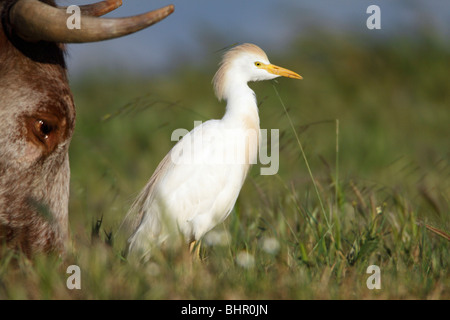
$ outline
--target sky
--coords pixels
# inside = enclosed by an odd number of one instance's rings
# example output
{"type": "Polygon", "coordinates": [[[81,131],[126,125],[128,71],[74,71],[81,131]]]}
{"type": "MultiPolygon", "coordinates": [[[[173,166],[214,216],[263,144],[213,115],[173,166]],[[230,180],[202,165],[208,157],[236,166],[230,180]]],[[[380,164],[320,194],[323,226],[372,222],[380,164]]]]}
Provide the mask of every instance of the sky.
{"type": "MultiPolygon", "coordinates": [[[[207,61],[215,51],[234,43],[252,42],[260,46],[267,52],[283,53],[294,40],[316,28],[338,34],[357,33],[372,39],[380,39],[394,35],[413,36],[422,26],[432,26],[440,38],[450,39],[450,6],[448,0],[371,0],[185,0],[123,0],[123,5],[104,17],[121,17],[133,15],[156,9],[169,4],[175,4],[175,12],[160,23],[131,35],[116,39],[95,43],[69,45],[68,67],[71,77],[76,77],[92,70],[123,71],[131,73],[158,74],[185,65],[200,66],[207,61]],[[366,21],[370,15],[366,12],[369,5],[379,5],[381,13],[381,30],[369,30],[366,25],[366,21]]],[[[68,0],[58,0],[58,5],[83,4],[98,1],[68,0]]]]}

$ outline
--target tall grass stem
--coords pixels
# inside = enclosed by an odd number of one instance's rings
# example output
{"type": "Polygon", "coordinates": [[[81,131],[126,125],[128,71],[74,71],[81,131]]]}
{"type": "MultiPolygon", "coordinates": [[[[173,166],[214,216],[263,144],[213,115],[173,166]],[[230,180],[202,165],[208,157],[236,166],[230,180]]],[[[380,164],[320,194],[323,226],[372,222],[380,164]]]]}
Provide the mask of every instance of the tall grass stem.
{"type": "Polygon", "coordinates": [[[308,172],[313,184],[320,206],[328,227],[330,230],[331,226],[329,220],[326,214],[325,208],[321,197],[314,177],[308,161],[301,142],[296,131],[291,118],[284,103],[279,94],[279,93],[274,84],[272,84],[278,98],[283,108],[288,119],[290,125],[293,131],[298,145],[300,149],[301,153],[306,165],[308,172]]]}

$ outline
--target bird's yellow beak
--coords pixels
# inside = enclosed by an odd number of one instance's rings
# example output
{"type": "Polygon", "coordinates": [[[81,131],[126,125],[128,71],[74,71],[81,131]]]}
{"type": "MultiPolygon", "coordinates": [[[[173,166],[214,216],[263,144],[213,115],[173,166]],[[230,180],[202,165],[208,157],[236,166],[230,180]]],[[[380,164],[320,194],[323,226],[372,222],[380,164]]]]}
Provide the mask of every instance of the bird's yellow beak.
{"type": "Polygon", "coordinates": [[[260,66],[260,67],[265,70],[272,74],[289,78],[298,79],[303,79],[303,77],[296,73],[290,70],[271,64],[264,64],[260,66]]]}

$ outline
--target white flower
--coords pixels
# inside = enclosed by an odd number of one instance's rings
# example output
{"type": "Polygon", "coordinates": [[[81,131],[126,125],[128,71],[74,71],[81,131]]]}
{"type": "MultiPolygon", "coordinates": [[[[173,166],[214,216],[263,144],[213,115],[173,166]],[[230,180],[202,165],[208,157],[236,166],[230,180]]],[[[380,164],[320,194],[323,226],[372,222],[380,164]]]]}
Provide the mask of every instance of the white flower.
{"type": "Polygon", "coordinates": [[[236,260],[237,264],[244,268],[248,269],[253,267],[255,262],[254,256],[250,254],[246,251],[243,251],[239,252],[236,258],[236,260]]]}
{"type": "Polygon", "coordinates": [[[262,249],[266,252],[273,255],[277,254],[279,252],[280,246],[279,242],[276,238],[272,237],[268,237],[270,238],[264,238],[262,241],[262,249]]]}
{"type": "Polygon", "coordinates": [[[222,246],[226,246],[229,242],[230,236],[228,232],[226,231],[219,231],[213,230],[209,232],[204,236],[204,241],[206,245],[213,246],[217,245],[222,246]]]}

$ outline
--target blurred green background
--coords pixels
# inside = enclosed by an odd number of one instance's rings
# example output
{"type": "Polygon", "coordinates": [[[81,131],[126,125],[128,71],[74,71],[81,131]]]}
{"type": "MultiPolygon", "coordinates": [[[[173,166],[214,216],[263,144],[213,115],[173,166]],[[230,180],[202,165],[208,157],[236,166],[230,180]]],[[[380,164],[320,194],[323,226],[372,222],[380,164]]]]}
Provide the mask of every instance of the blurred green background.
{"type": "MultiPolygon", "coordinates": [[[[415,39],[396,38],[380,41],[368,41],[362,36],[337,37],[319,31],[317,35],[300,38],[281,55],[268,55],[272,62],[295,70],[305,78],[301,81],[282,79],[276,81],[250,84],[257,94],[260,105],[261,128],[280,130],[280,177],[287,184],[294,182],[306,190],[311,188],[308,174],[282,106],[274,90],[275,86],[287,108],[303,143],[313,171],[319,179],[326,180],[336,167],[336,139],[339,139],[339,174],[343,184],[352,181],[369,190],[389,194],[400,190],[407,193],[424,212],[440,215],[448,228],[449,162],[449,57],[448,44],[425,34],[415,39]],[[339,137],[336,136],[336,119],[339,119],[339,137]]],[[[167,75],[152,78],[138,77],[132,74],[110,75],[93,72],[72,83],[78,113],[77,126],[70,150],[72,173],[71,219],[79,219],[74,211],[82,213],[80,218],[87,223],[103,214],[115,224],[122,217],[133,198],[144,185],[159,162],[175,143],[170,140],[171,132],[178,128],[192,129],[195,121],[222,117],[226,104],[217,102],[210,83],[222,54],[218,52],[200,68],[184,67],[167,75]]],[[[259,167],[255,166],[251,175],[255,182],[269,188],[278,181],[273,177],[259,176],[259,167]]]]}
{"type": "MultiPolygon", "coordinates": [[[[203,252],[207,260],[200,268],[186,274],[186,261],[183,255],[165,256],[162,265],[150,264],[158,272],[145,278],[120,274],[118,288],[84,291],[82,297],[225,299],[233,298],[294,299],[396,298],[448,299],[450,295],[448,239],[450,216],[449,118],[450,94],[449,69],[450,53],[448,43],[425,32],[413,39],[400,37],[374,41],[357,35],[339,36],[322,31],[300,37],[281,54],[268,54],[272,62],[297,71],[305,78],[301,82],[288,79],[251,84],[260,102],[261,128],[280,130],[280,170],[276,176],[260,176],[259,165],[253,167],[230,218],[216,229],[229,235],[226,247],[206,246],[203,252]],[[302,144],[325,208],[322,212],[302,155],[281,103],[286,105],[302,144]],[[365,288],[365,269],[371,264],[381,265],[383,275],[383,289],[375,292],[365,288]],[[270,238],[280,244],[279,253],[272,255],[263,251],[261,241],[270,238]],[[237,262],[240,252],[250,253],[257,263],[248,270],[237,262]],[[121,282],[135,280],[131,287],[121,282]]],[[[77,127],[70,150],[72,172],[70,211],[71,226],[75,241],[89,245],[92,227],[101,218],[103,224],[93,233],[103,242],[112,243],[117,253],[125,244],[115,238],[119,226],[134,198],[145,184],[159,162],[174,144],[170,139],[172,131],[178,128],[192,129],[195,121],[222,117],[225,105],[214,98],[211,81],[222,52],[218,51],[200,67],[185,66],[168,74],[150,78],[128,74],[110,74],[93,72],[72,83],[78,111],[77,127]]],[[[87,263],[91,269],[112,261],[87,263]]],[[[94,277],[89,280],[98,286],[98,280],[94,277]]],[[[211,44],[210,53],[219,47],[211,44]]],[[[100,283],[110,283],[111,279],[103,279],[100,283]]]]}

